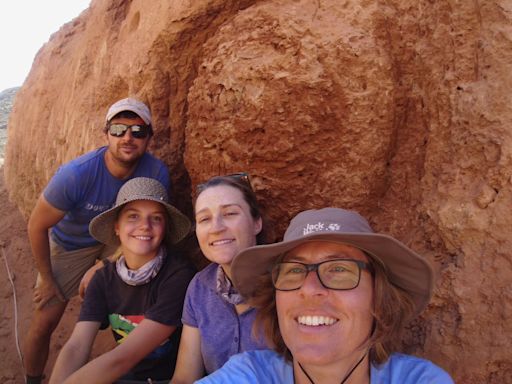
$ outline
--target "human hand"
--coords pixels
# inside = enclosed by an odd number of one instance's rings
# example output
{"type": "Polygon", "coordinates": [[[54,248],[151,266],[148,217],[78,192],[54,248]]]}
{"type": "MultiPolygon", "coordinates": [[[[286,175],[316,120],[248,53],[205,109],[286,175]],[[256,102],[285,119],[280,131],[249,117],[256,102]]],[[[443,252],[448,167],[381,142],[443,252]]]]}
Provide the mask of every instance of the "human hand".
{"type": "Polygon", "coordinates": [[[66,300],[60,289],[54,280],[50,279],[51,280],[43,280],[38,284],[34,290],[33,301],[36,305],[36,309],[41,309],[55,296],[64,303],[66,300]]]}
{"type": "Polygon", "coordinates": [[[82,300],[84,298],[86,289],[92,278],[97,270],[103,267],[103,261],[102,263],[101,261],[96,263],[86,272],[81,280],[79,287],[79,295],[82,300]]]}

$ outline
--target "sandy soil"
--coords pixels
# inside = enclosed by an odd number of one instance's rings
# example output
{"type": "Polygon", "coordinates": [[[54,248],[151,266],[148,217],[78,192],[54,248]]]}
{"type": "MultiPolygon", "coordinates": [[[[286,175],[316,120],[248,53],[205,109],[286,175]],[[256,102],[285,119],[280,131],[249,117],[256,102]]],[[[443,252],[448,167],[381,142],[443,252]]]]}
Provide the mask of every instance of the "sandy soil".
{"type": "MultiPolygon", "coordinates": [[[[1,273],[0,282],[0,347],[0,383],[5,384],[24,383],[24,374],[18,347],[22,348],[24,337],[29,327],[32,308],[32,288],[34,284],[37,272],[32,261],[26,229],[26,222],[16,207],[8,199],[8,195],[4,181],[3,170],[0,166],[0,221],[0,269],[1,273]],[[14,284],[14,291],[7,272],[7,265],[14,284]]],[[[80,300],[76,298],[71,301],[59,326],[52,339],[49,361],[47,365],[46,375],[49,376],[57,354],[67,339],[72,329],[79,311],[80,300]]],[[[112,337],[109,330],[101,332],[94,345],[93,357],[107,349],[112,347],[112,337]]]]}

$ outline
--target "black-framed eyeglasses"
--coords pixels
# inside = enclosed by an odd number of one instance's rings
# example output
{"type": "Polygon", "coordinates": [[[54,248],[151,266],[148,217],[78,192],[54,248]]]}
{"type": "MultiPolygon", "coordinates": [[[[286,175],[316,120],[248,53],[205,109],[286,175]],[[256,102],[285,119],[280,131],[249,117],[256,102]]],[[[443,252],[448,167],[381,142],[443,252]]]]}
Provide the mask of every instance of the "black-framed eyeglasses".
{"type": "Polygon", "coordinates": [[[244,183],[252,190],[252,188],[249,174],[246,172],[240,172],[224,175],[215,176],[209,179],[205,182],[197,185],[196,190],[198,194],[210,187],[221,184],[222,179],[229,178],[233,179],[237,181],[240,181],[244,183]]]}
{"type": "Polygon", "coordinates": [[[316,271],[320,283],[326,288],[336,290],[350,290],[356,288],[359,283],[361,275],[361,270],[365,270],[372,271],[371,266],[367,263],[360,260],[346,259],[333,259],[314,264],[307,264],[293,261],[287,262],[280,262],[274,265],[272,269],[272,281],[276,290],[285,291],[289,291],[296,290],[301,288],[309,272],[316,271]]]}
{"type": "Polygon", "coordinates": [[[131,134],[133,138],[141,139],[146,138],[150,133],[150,126],[142,124],[128,125],[120,123],[109,124],[108,130],[110,135],[116,137],[123,137],[129,128],[131,130],[131,134]]]}

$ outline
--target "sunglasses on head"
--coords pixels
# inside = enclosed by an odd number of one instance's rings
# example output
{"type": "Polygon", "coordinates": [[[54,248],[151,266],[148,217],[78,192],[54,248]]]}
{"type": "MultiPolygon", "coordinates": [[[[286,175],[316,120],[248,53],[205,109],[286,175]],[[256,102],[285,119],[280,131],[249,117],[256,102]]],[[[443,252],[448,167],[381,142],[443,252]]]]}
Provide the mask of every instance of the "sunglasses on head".
{"type": "Polygon", "coordinates": [[[233,178],[233,179],[241,181],[251,186],[249,173],[244,172],[240,172],[236,173],[230,174],[224,176],[224,177],[233,178]]]}
{"type": "Polygon", "coordinates": [[[108,126],[108,130],[110,135],[116,137],[123,137],[129,128],[130,128],[132,137],[139,139],[146,138],[150,133],[150,126],[141,124],[129,125],[119,123],[115,123],[108,126]]]}
{"type": "Polygon", "coordinates": [[[202,191],[211,186],[216,185],[215,181],[220,179],[223,178],[230,178],[244,183],[245,184],[252,190],[252,188],[249,174],[245,172],[237,172],[239,173],[235,173],[226,175],[215,176],[209,179],[205,182],[200,184],[198,184],[196,189],[198,193],[202,192],[202,191]]]}

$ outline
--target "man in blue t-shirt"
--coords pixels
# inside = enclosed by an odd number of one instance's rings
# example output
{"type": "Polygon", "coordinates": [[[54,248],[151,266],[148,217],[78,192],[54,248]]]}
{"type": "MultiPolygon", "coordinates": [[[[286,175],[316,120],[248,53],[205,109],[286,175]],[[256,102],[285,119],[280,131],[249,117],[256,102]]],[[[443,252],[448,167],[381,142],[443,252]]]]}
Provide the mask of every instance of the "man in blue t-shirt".
{"type": "Polygon", "coordinates": [[[159,180],[169,191],[170,187],[169,172],[165,164],[145,151],[153,133],[150,110],[144,103],[132,98],[126,98],[116,102],[108,109],[104,131],[107,145],[79,157],[60,167],[39,198],[31,214],[28,225],[28,233],[32,251],[39,272],[34,295],[35,309],[24,347],[24,361],[28,384],[41,383],[44,369],[47,360],[51,335],[59,322],[70,298],[76,295],[80,281],[86,271],[94,265],[97,260],[104,260],[112,251],[96,241],[89,233],[88,226],[93,217],[113,206],[119,189],[128,180],[135,177],[149,177],[159,180]]]}

